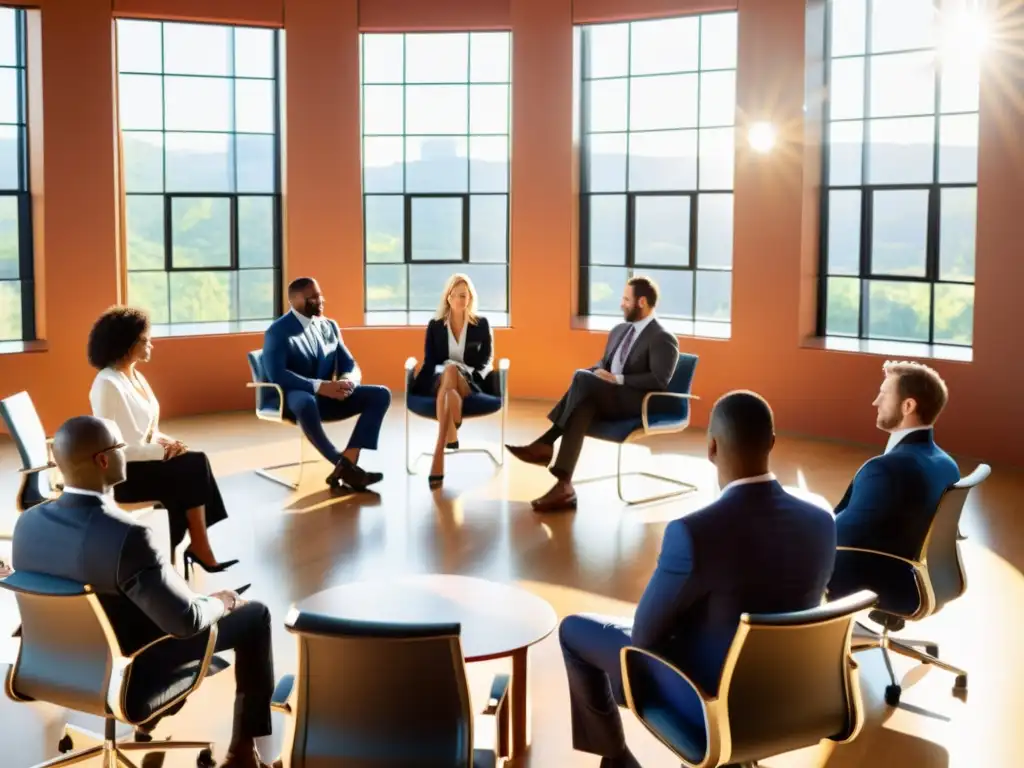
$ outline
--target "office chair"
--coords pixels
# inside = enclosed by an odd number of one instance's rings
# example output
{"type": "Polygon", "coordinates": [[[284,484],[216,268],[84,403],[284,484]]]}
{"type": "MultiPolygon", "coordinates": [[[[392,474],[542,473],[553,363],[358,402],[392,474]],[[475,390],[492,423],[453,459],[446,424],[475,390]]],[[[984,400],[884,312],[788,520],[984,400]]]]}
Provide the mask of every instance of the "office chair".
{"type": "Polygon", "coordinates": [[[905,591],[917,593],[918,607],[910,611],[892,604],[893,585],[868,584],[879,596],[878,606],[867,618],[883,627],[875,642],[859,644],[863,648],[881,647],[891,683],[885,690],[885,700],[892,707],[898,706],[902,687],[897,683],[890,657],[891,652],[943,669],[956,675],[953,692],[960,697],[967,694],[967,672],[938,659],[939,647],[933,641],[894,639],[889,633],[901,631],[908,621],[917,621],[933,615],[966,591],[967,579],[959,547],[959,522],[967,497],[972,489],[985,480],[992,471],[988,465],[980,464],[973,472],[950,487],[942,496],[918,556],[910,559],[875,550],[842,546],[837,547],[837,569],[840,558],[845,559],[861,572],[870,571],[872,559],[882,558],[886,562],[899,562],[908,566],[903,572],[905,591]]]}
{"type": "MultiPolygon", "coordinates": [[[[255,416],[261,420],[281,424],[287,424],[298,428],[295,418],[286,408],[283,389],[268,379],[263,364],[263,350],[252,350],[247,355],[252,380],[246,387],[255,390],[255,416]]],[[[305,465],[317,463],[317,457],[306,459],[308,442],[301,429],[298,429],[300,445],[299,462],[288,462],[264,467],[256,471],[256,475],[296,491],[301,486],[305,465]],[[278,470],[295,468],[299,469],[296,481],[289,481],[274,473],[278,470]]]]}
{"type": "Polygon", "coordinates": [[[574,480],[576,484],[616,478],[618,498],[629,505],[651,502],[695,491],[697,487],[690,483],[668,476],[648,471],[623,472],[623,448],[628,443],[636,443],[650,436],[680,433],[688,427],[691,414],[690,401],[700,399],[691,393],[693,380],[698,359],[696,355],[682,353],[666,390],[646,393],[642,402],[640,417],[608,421],[595,420],[591,423],[586,436],[618,444],[616,475],[606,475],[574,480]],[[628,498],[624,495],[622,479],[626,476],[640,476],[659,480],[677,486],[673,490],[648,496],[628,498]]]}
{"type": "Polygon", "coordinates": [[[852,659],[850,647],[855,614],[875,603],[875,594],[865,591],[808,610],[782,614],[743,614],[722,669],[717,694],[703,691],[686,674],[654,653],[631,646],[621,652],[622,676],[628,707],[655,736],[689,768],[714,768],[725,764],[756,765],[755,761],[816,744],[824,738],[843,744],[856,738],[863,724],[864,716],[856,662],[852,659]],[[673,700],[697,694],[703,711],[703,723],[682,716],[673,700]]]}
{"type": "Polygon", "coordinates": [[[15,594],[22,622],[22,639],[15,664],[10,667],[4,688],[8,697],[17,702],[39,701],[98,716],[106,721],[103,736],[67,724],[58,748],[61,753],[75,751],[36,767],[54,768],[72,765],[100,756],[104,766],[136,767],[129,757],[132,753],[198,749],[197,766],[213,766],[211,742],[157,741],[117,742],[115,729],[118,722],[138,727],[178,710],[206,676],[227,668],[228,663],[213,654],[217,633],[215,624],[208,632],[206,652],[203,660],[174,669],[161,669],[162,680],[155,680],[151,669],[133,677],[134,667],[145,664],[147,650],[160,643],[176,641],[168,635],[127,656],[123,652],[96,593],[86,584],[20,570],[0,581],[0,587],[15,594]]]}
{"type": "Polygon", "coordinates": [[[348,621],[321,614],[303,613],[293,607],[286,619],[286,629],[298,638],[297,675],[281,678],[274,695],[274,709],[289,714],[282,755],[284,764],[296,768],[342,765],[370,765],[381,768],[489,768],[502,765],[509,752],[508,675],[495,676],[486,710],[480,714],[496,717],[497,741],[494,750],[474,750],[474,721],[466,678],[458,624],[397,624],[348,621]]]}
{"type": "MultiPolygon", "coordinates": [[[[446,453],[486,453],[495,465],[502,466],[504,462],[504,451],[508,404],[507,386],[510,363],[509,358],[501,358],[493,374],[498,375],[499,387],[499,395],[476,392],[472,392],[463,400],[463,418],[468,419],[500,413],[500,441],[496,452],[486,447],[461,448],[457,447],[446,449],[446,453]]],[[[418,395],[412,393],[417,361],[415,357],[409,357],[404,363],[405,381],[405,456],[407,474],[414,474],[414,464],[411,460],[410,445],[410,413],[425,419],[436,421],[436,396],[418,395]]],[[[427,455],[432,455],[431,452],[419,452],[417,459],[427,455]]]]}

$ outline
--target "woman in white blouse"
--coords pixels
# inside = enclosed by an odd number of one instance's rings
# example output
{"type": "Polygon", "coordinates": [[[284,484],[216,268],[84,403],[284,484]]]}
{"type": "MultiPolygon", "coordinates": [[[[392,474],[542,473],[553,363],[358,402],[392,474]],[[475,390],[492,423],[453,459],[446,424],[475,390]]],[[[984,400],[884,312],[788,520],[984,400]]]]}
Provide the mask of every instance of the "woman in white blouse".
{"type": "Polygon", "coordinates": [[[185,555],[186,577],[194,563],[209,572],[220,572],[235,564],[237,560],[221,563],[216,560],[207,535],[208,528],[228,516],[208,459],[204,453],[190,450],[185,444],[159,431],[159,403],[145,378],[136,368],[137,363],[149,361],[152,349],[149,318],[144,310],[117,305],[106,311],[94,324],[88,339],[88,359],[98,372],[89,392],[94,416],[116,421],[126,443],[127,479],[114,488],[115,499],[123,503],[158,501],[168,510],[172,547],[181,542],[187,529],[191,541],[185,555]]]}
{"type": "Polygon", "coordinates": [[[486,318],[477,314],[477,292],[468,274],[456,273],[450,277],[441,296],[439,307],[434,319],[429,322],[426,331],[424,361],[411,390],[416,395],[435,395],[438,432],[428,483],[432,489],[443,485],[445,448],[459,448],[457,431],[462,422],[464,401],[474,393],[498,395],[498,382],[493,370],[493,335],[486,318]]]}

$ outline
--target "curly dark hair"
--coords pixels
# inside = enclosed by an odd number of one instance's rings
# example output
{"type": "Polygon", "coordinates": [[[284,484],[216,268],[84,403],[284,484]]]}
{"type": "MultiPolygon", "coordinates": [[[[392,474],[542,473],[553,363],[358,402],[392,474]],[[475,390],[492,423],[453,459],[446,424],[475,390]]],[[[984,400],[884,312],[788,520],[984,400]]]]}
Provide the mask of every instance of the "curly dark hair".
{"type": "Polygon", "coordinates": [[[104,312],[95,323],[89,334],[87,353],[89,362],[96,370],[101,370],[125,359],[135,344],[150,327],[150,320],[147,312],[139,308],[123,306],[113,306],[104,312]]]}

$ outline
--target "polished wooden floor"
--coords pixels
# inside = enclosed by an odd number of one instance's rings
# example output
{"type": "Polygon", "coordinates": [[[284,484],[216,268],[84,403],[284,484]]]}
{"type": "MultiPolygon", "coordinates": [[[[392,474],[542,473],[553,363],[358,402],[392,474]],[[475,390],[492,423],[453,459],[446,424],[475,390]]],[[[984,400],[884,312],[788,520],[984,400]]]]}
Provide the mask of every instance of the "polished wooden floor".
{"type": "MultiPolygon", "coordinates": [[[[716,494],[715,475],[704,454],[705,435],[699,429],[653,441],[654,456],[638,446],[626,450],[629,466],[658,469],[694,482],[702,490],[685,498],[629,508],[618,501],[613,480],[580,485],[578,512],[538,516],[528,504],[552,482],[548,472],[509,459],[502,470],[481,454],[449,457],[444,491],[428,490],[426,458],[412,477],[404,471],[404,413],[398,405],[387,419],[379,453],[366,455],[365,466],[386,472],[380,495],[333,500],[323,484],[328,465],[315,465],[298,493],[256,476],[252,470],[299,455],[295,430],[261,422],[246,413],[180,420],[163,427],[211,456],[231,517],[211,531],[218,557],[243,559],[229,574],[196,577],[195,587],[206,592],[253,582],[248,598],[264,600],[280,623],[274,633],[277,675],[293,670],[294,640],[281,625],[290,603],[332,585],[399,573],[458,573],[517,583],[550,601],[560,616],[579,611],[631,614],[655,563],[665,522],[698,508],[716,494]]],[[[831,750],[827,744],[765,761],[769,768],[808,766],[910,766],[914,768],[1007,768],[1024,765],[1019,727],[1024,704],[1024,656],[1021,652],[1024,550],[1024,526],[1019,501],[1024,495],[1024,473],[996,466],[993,475],[969,500],[962,527],[969,538],[962,544],[971,584],[965,597],[906,634],[938,640],[943,657],[970,670],[970,693],[965,703],[951,696],[952,676],[896,658],[897,674],[904,676],[903,703],[894,711],[882,703],[886,672],[877,651],[859,654],[870,723],[856,743],[831,750]]],[[[536,647],[531,655],[532,747],[525,764],[537,768],[583,768],[597,765],[597,758],[571,751],[566,682],[555,634],[536,647]]],[[[784,484],[830,504],[837,502],[858,466],[884,445],[880,434],[877,446],[854,446],[796,438],[780,438],[772,466],[784,484]]],[[[65,720],[96,728],[96,720],[42,704],[20,705],[0,698],[0,765],[21,768],[52,757],[65,720]]],[[[160,732],[180,738],[216,740],[221,755],[230,731],[231,674],[211,678],[178,716],[161,725],[160,732]]],[[[507,435],[509,442],[529,441],[545,426],[546,404],[525,402],[512,404],[507,435]]],[[[0,451],[0,529],[10,529],[18,460],[12,445],[4,441],[0,451]]],[[[627,738],[645,767],[679,765],[627,712],[627,738]]],[[[615,447],[588,440],[580,463],[579,478],[614,471],[615,447]]],[[[461,439],[498,442],[496,420],[467,421],[461,439]]],[[[7,636],[17,621],[15,601],[0,593],[0,636],[7,636]]],[[[433,446],[432,424],[412,418],[414,449],[433,446]]],[[[469,669],[475,692],[501,661],[469,669]]],[[[632,492],[657,491],[656,482],[636,479],[626,489],[632,492]]],[[[163,763],[169,767],[194,765],[194,757],[176,756],[163,763]]],[[[977,461],[962,459],[961,471],[969,472],[977,461]]],[[[0,557],[9,555],[9,542],[0,541],[0,557]]],[[[275,743],[284,728],[275,714],[275,743]]],[[[341,424],[332,430],[343,441],[347,428],[341,424]]]]}

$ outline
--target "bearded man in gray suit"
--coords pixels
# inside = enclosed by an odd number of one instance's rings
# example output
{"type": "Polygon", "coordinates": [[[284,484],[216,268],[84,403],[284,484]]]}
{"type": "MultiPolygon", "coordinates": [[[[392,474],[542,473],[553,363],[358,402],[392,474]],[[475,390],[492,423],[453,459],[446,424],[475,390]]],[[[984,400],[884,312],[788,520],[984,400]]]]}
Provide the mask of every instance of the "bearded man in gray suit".
{"type": "Polygon", "coordinates": [[[664,391],[670,382],[679,358],[678,338],[660,324],[653,313],[658,299],[658,287],[650,278],[635,276],[626,283],[620,305],[625,322],[616,326],[609,335],[602,360],[593,367],[576,371],[569,389],[548,415],[553,426],[535,441],[526,446],[506,446],[515,457],[525,462],[549,467],[557,482],[547,493],[531,502],[535,512],[545,512],[576,507],[577,497],[571,481],[588,428],[594,419],[611,420],[640,418],[644,396],[651,391],[664,391]],[[560,436],[561,445],[553,465],[554,443],[560,436]]]}

